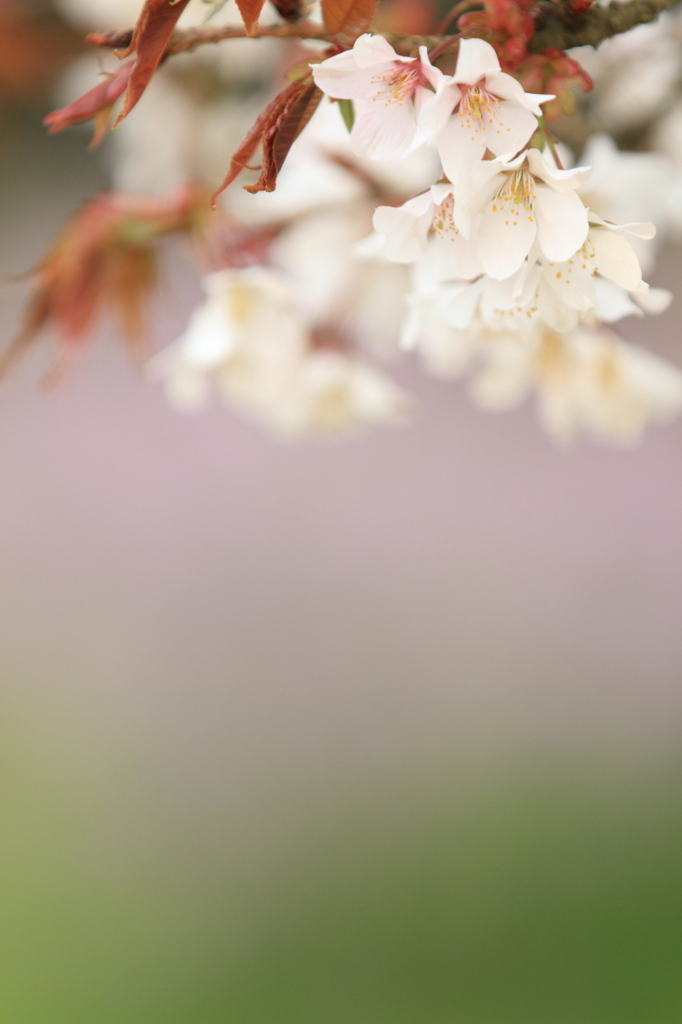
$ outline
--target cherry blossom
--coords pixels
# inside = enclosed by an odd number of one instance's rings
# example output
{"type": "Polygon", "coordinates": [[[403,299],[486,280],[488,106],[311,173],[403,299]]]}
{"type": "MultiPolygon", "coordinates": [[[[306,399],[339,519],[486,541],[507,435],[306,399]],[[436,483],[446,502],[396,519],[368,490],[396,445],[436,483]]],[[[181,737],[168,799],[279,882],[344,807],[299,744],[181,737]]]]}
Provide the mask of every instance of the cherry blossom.
{"type": "Polygon", "coordinates": [[[384,254],[393,262],[410,263],[429,253],[429,271],[432,279],[462,278],[467,279],[477,277],[482,271],[473,243],[464,237],[457,226],[454,215],[454,186],[446,183],[439,183],[432,186],[430,190],[409,200],[400,207],[379,206],[375,212],[373,220],[375,231],[382,237],[384,254]]]}
{"type": "Polygon", "coordinates": [[[377,159],[404,154],[424,142],[428,136],[418,126],[418,110],[443,78],[442,72],[431,65],[425,46],[420,47],[419,58],[401,57],[383,37],[364,34],[358,38],[351,50],[339,54],[311,67],[314,79],[319,88],[333,98],[357,100],[359,106],[351,134],[351,142],[354,152],[368,155],[377,159]]]}
{"type": "Polygon", "coordinates": [[[455,205],[454,215],[460,229],[468,236],[476,229],[477,251],[484,270],[489,276],[501,280],[514,274],[521,266],[536,239],[544,256],[551,260],[562,261],[570,258],[584,242],[588,232],[588,212],[575,190],[589,177],[590,169],[585,167],[563,170],[556,169],[539,150],[531,149],[508,162],[497,159],[480,163],[474,183],[470,184],[462,202],[455,205]],[[480,222],[475,221],[480,213],[480,222]]]}
{"type": "Polygon", "coordinates": [[[487,348],[485,367],[472,379],[470,392],[475,402],[491,410],[505,410],[520,404],[529,394],[536,393],[540,420],[547,431],[558,441],[567,443],[583,432],[611,442],[631,444],[638,440],[649,422],[665,422],[682,413],[682,372],[675,366],[639,346],[628,344],[608,329],[584,329],[568,334],[560,334],[546,328],[538,331],[522,345],[511,335],[502,335],[487,348]]]}
{"type": "Polygon", "coordinates": [[[420,114],[420,127],[435,139],[445,172],[452,182],[457,182],[470,173],[488,149],[496,156],[513,156],[526,145],[537,128],[537,119],[541,114],[541,104],[555,97],[551,95],[526,93],[517,80],[501,71],[499,60],[492,45],[480,39],[465,39],[460,42],[457,66],[453,76],[443,76],[434,95],[427,99],[420,114]]]}

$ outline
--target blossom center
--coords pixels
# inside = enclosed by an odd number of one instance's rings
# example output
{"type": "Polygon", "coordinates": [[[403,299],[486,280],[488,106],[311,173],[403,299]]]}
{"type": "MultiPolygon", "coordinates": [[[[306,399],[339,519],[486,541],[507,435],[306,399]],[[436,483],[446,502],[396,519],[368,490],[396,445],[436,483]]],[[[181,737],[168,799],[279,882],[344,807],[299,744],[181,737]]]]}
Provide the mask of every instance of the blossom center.
{"type": "Polygon", "coordinates": [[[489,122],[493,121],[499,109],[499,100],[492,94],[488,92],[478,84],[467,89],[460,101],[459,110],[459,116],[465,123],[466,127],[473,127],[476,122],[478,126],[483,121],[489,122]]]}
{"type": "Polygon", "coordinates": [[[521,169],[510,173],[492,201],[490,209],[494,213],[498,213],[506,217],[505,224],[509,224],[511,217],[514,226],[518,225],[518,218],[523,215],[527,216],[530,222],[534,220],[534,202],[536,193],[534,178],[527,170],[521,169]]]}
{"type": "Polygon", "coordinates": [[[373,77],[372,82],[378,86],[373,100],[383,100],[385,104],[394,103],[403,104],[411,98],[421,82],[422,77],[421,69],[413,65],[399,65],[373,77]]]}
{"type": "Polygon", "coordinates": [[[450,193],[437,208],[431,224],[430,231],[442,237],[450,237],[459,233],[454,218],[454,196],[450,193]]]}

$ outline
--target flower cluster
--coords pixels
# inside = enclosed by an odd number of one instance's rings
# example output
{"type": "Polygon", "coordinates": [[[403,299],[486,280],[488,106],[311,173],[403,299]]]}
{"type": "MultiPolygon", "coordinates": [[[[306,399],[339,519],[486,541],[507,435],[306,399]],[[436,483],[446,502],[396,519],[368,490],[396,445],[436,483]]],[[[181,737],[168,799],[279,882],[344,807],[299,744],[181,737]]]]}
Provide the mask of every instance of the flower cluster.
{"type": "Polygon", "coordinates": [[[462,39],[454,73],[448,76],[432,66],[424,49],[418,58],[400,58],[385,41],[363,35],[351,50],[312,68],[316,83],[333,98],[353,99],[359,107],[350,140],[356,153],[397,157],[427,143],[437,150],[443,171],[434,185],[399,206],[379,205],[373,219],[375,234],[357,249],[360,256],[381,251],[388,260],[411,265],[410,313],[402,332],[402,347],[422,350],[430,366],[457,373],[477,366],[473,394],[488,405],[507,405],[534,389],[538,394],[544,423],[558,438],[570,438],[580,429],[627,441],[639,434],[649,418],[659,418],[682,411],[682,375],[677,369],[625,345],[602,327],[628,315],[665,310],[671,295],[645,284],[633,240],[651,239],[656,232],[653,223],[612,223],[589,195],[590,166],[564,167],[542,123],[542,105],[554,97],[524,92],[518,81],[502,71],[494,47],[480,39],[462,39]]]}
{"type": "MultiPolygon", "coordinates": [[[[64,355],[82,351],[99,312],[117,311],[139,358],[165,240],[184,235],[202,269],[204,297],[178,341],[152,359],[149,370],[176,408],[194,412],[216,397],[278,435],[345,432],[364,425],[402,422],[413,403],[388,375],[385,366],[407,357],[438,376],[467,376],[471,399],[486,409],[506,409],[535,396],[542,425],[561,442],[580,434],[629,443],[649,424],[682,413],[682,374],[676,367],[617,336],[612,325],[626,317],[664,312],[672,296],[647,284],[658,245],[681,234],[682,114],[679,74],[682,28],[674,12],[585,52],[573,47],[591,0],[563,0],[549,20],[532,0],[483,0],[475,4],[411,5],[419,16],[412,26],[403,5],[364,0],[319,0],[317,4],[256,0],[53,0],[67,21],[95,32],[88,41],[125,57],[96,81],[93,53],[76,63],[63,83],[65,105],[44,120],[51,133],[94,120],[96,145],[121,122],[106,151],[114,192],[94,200],[76,216],[38,269],[35,292],[18,337],[0,362],[0,371],[46,325],[58,330],[64,355]],[[156,217],[184,196],[198,196],[186,216],[156,217]],[[102,210],[124,210],[124,228],[103,230],[102,210]],[[260,38],[254,61],[253,35],[298,38],[260,38]],[[230,38],[225,47],[198,44],[230,38]],[[243,175],[245,191],[230,186],[243,175]]],[[[592,28],[609,12],[595,4],[589,9],[592,28]]]]}

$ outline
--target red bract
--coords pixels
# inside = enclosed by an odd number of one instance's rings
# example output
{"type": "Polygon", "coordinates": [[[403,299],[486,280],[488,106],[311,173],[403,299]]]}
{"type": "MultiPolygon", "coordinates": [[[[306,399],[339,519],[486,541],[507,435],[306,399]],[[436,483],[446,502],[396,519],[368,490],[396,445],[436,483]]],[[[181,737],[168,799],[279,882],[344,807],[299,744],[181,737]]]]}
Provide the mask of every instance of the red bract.
{"type": "Polygon", "coordinates": [[[535,25],[529,10],[529,5],[511,0],[484,0],[483,10],[463,14],[458,21],[458,28],[464,38],[476,37],[484,39],[493,45],[498,55],[502,69],[509,73],[513,72],[520,61],[527,55],[527,45],[535,32],[535,25]]]}
{"type": "Polygon", "coordinates": [[[130,45],[120,56],[125,57],[136,51],[137,57],[131,73],[122,108],[114,125],[115,128],[139,101],[163,57],[174,28],[189,0],[145,0],[144,6],[137,22],[130,45]]]}
{"type": "Polygon", "coordinates": [[[262,150],[260,174],[256,184],[244,186],[248,192],[275,191],[278,174],[293,143],[310,119],[320,103],[323,94],[311,80],[309,75],[289,84],[264,110],[232,157],[227,176],[212,197],[212,204],[216,203],[217,198],[240,174],[260,145],[262,150]]]}
{"type": "Polygon", "coordinates": [[[568,8],[571,14],[577,16],[583,14],[592,6],[593,0],[568,0],[568,8]]]}
{"type": "Polygon", "coordinates": [[[57,238],[49,252],[34,270],[35,286],[18,335],[0,358],[0,371],[6,370],[29,345],[43,327],[51,326],[58,334],[60,351],[57,363],[50,372],[49,379],[57,380],[87,343],[87,337],[98,316],[107,310],[117,318],[127,343],[134,350],[144,346],[146,330],[146,307],[157,278],[157,246],[164,237],[176,233],[193,233],[201,230],[207,206],[205,196],[193,187],[188,187],[166,201],[115,193],[105,194],[95,198],[77,213],[57,238]]]}
{"type": "Polygon", "coordinates": [[[95,119],[95,132],[89,148],[95,148],[101,141],[107,129],[114,105],[126,88],[134,65],[130,61],[113,74],[107,74],[103,81],[65,107],[48,114],[43,122],[51,135],[60,132],[71,125],[95,119]]]}

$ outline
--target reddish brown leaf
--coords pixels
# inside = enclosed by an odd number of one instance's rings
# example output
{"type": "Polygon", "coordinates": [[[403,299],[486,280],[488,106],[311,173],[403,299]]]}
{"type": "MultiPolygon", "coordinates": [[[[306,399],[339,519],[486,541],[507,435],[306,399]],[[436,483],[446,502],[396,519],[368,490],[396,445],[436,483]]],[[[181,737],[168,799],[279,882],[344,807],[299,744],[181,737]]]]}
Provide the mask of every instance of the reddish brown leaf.
{"type": "Polygon", "coordinates": [[[258,20],[264,4],[265,0],[236,0],[238,7],[243,19],[248,35],[255,35],[258,24],[258,20]]]}
{"type": "Polygon", "coordinates": [[[116,127],[138,102],[148,85],[162,59],[176,23],[190,0],[146,0],[135,28],[130,46],[120,56],[127,56],[136,50],[137,56],[129,81],[122,108],[113,127],[116,127]]]}
{"type": "Polygon", "coordinates": [[[258,117],[254,124],[232,157],[227,175],[212,197],[211,201],[214,206],[218,197],[238,176],[246,166],[267,133],[279,121],[282,111],[293,102],[293,97],[300,94],[301,89],[300,82],[294,82],[277,95],[258,117]]]}
{"type": "Polygon", "coordinates": [[[96,131],[91,145],[91,149],[100,142],[106,129],[114,105],[126,88],[133,66],[133,61],[121,66],[115,74],[107,75],[100,83],[65,107],[51,113],[45,117],[43,123],[48,129],[50,134],[59,133],[71,125],[83,122],[94,118],[96,123],[96,131]]]}
{"type": "Polygon", "coordinates": [[[145,339],[145,311],[155,282],[157,248],[162,239],[173,233],[187,233],[201,238],[206,211],[206,194],[190,186],[165,201],[113,193],[97,197],[78,212],[60,234],[45,257],[33,271],[35,286],[17,336],[0,357],[0,375],[28,348],[41,328],[51,325],[59,336],[59,361],[50,375],[51,383],[58,379],[77,353],[85,347],[98,315],[105,311],[117,317],[130,348],[139,350],[145,339]]]}
{"type": "Polygon", "coordinates": [[[378,0],[322,0],[321,4],[324,23],[329,32],[336,36],[339,43],[343,46],[350,46],[358,36],[367,31],[374,15],[378,0]]]}
{"type": "Polygon", "coordinates": [[[312,82],[303,87],[287,106],[282,111],[277,123],[267,134],[263,141],[263,156],[261,172],[258,180],[254,185],[246,186],[246,190],[252,193],[275,190],[277,177],[294,142],[308,123],[322,99],[322,91],[312,82]]]}

